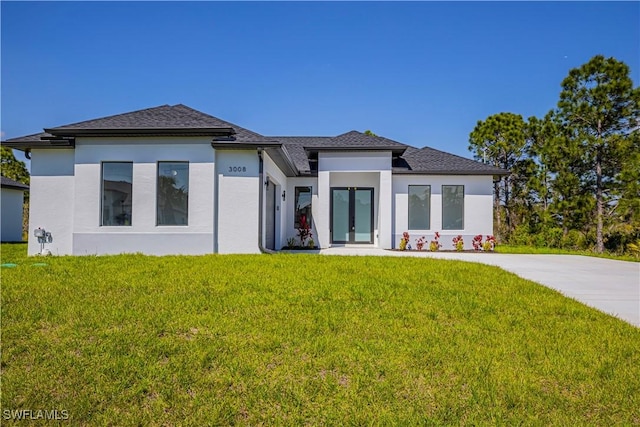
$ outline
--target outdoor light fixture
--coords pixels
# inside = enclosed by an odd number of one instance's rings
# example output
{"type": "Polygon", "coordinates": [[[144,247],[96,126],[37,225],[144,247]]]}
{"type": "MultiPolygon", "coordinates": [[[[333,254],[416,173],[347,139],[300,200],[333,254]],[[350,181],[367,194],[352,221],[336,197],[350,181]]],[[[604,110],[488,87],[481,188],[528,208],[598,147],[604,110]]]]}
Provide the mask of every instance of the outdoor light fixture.
{"type": "Polygon", "coordinates": [[[282,200],[285,201],[286,199],[286,191],[283,190],[282,195],[282,200]]]}

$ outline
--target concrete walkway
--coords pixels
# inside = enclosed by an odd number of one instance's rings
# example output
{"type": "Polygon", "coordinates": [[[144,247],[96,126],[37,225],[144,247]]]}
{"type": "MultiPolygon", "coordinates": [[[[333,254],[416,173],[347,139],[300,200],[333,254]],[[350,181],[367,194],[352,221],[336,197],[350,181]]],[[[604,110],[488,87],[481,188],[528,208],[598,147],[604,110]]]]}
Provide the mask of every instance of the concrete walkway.
{"type": "Polygon", "coordinates": [[[323,255],[403,256],[408,256],[458,260],[481,263],[496,266],[556,290],[591,307],[624,320],[640,328],[640,263],[630,262],[583,256],[567,255],[544,255],[465,253],[443,252],[390,251],[374,248],[339,247],[320,250],[323,255]]]}

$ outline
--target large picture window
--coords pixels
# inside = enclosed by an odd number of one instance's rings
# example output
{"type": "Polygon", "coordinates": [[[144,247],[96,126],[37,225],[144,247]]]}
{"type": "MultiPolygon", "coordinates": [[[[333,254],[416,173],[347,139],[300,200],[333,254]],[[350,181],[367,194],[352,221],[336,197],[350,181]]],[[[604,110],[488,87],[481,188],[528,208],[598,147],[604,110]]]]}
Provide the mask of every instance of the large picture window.
{"type": "Polygon", "coordinates": [[[295,187],[294,226],[296,228],[300,228],[302,221],[303,216],[310,227],[312,223],[311,221],[312,207],[311,203],[312,199],[312,187],[295,187]]]}
{"type": "Polygon", "coordinates": [[[426,230],[430,229],[430,201],[431,189],[429,185],[410,185],[408,192],[409,205],[408,210],[408,228],[411,230],[426,230]]]}
{"type": "Polygon", "coordinates": [[[104,162],[102,165],[102,194],[101,201],[102,205],[101,226],[130,226],[132,217],[132,163],[128,162],[104,162]]]}
{"type": "Polygon", "coordinates": [[[442,206],[443,230],[460,230],[464,229],[464,185],[442,185],[442,206]]]}
{"type": "Polygon", "coordinates": [[[158,162],[158,169],[157,194],[157,224],[161,226],[172,225],[188,225],[188,202],[189,180],[189,162],[158,162]]]}

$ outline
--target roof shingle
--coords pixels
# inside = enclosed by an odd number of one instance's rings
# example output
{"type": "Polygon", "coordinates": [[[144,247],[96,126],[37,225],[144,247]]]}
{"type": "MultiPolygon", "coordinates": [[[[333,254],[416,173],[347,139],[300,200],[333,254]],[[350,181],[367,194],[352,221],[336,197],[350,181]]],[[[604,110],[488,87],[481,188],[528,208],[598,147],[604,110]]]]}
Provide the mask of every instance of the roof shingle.
{"type": "Polygon", "coordinates": [[[369,148],[373,150],[390,150],[398,157],[393,168],[393,173],[422,174],[467,174],[500,175],[509,174],[505,170],[428,147],[420,149],[383,137],[364,134],[355,130],[333,137],[276,136],[267,137],[234,124],[196,110],[181,104],[172,106],[166,105],[75,123],[48,129],[43,133],[5,140],[9,145],[13,143],[20,147],[40,146],[47,144],[46,139],[55,136],[74,136],[74,132],[82,133],[88,131],[99,131],[115,130],[119,131],[136,130],[195,130],[228,129],[233,131],[233,136],[223,138],[224,144],[229,145],[248,143],[278,142],[282,144],[300,174],[310,174],[309,152],[326,150],[360,150],[369,148]]]}
{"type": "Polygon", "coordinates": [[[0,186],[4,188],[8,188],[20,190],[29,190],[29,185],[21,183],[12,179],[2,176],[0,176],[0,186]]]}

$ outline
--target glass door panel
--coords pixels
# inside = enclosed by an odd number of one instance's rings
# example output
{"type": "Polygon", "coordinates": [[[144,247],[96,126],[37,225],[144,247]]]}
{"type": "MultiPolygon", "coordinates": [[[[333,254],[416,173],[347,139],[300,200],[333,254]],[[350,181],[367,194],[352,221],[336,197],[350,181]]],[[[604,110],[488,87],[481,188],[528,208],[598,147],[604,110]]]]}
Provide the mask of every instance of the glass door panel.
{"type": "Polygon", "coordinates": [[[332,189],[332,231],[333,229],[332,238],[333,242],[349,242],[350,227],[349,202],[349,189],[332,189]]]}
{"type": "Polygon", "coordinates": [[[355,230],[354,241],[358,243],[368,243],[372,242],[372,214],[373,210],[372,189],[356,189],[354,197],[355,222],[354,226],[355,230]]]}
{"type": "Polygon", "coordinates": [[[373,243],[373,188],[331,188],[331,225],[332,235],[331,239],[333,243],[373,243]]]}

